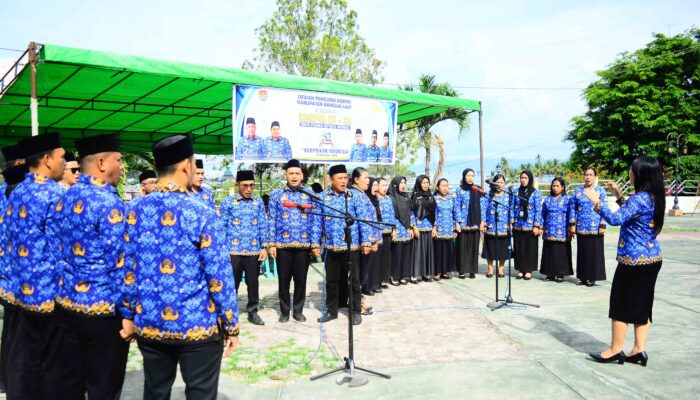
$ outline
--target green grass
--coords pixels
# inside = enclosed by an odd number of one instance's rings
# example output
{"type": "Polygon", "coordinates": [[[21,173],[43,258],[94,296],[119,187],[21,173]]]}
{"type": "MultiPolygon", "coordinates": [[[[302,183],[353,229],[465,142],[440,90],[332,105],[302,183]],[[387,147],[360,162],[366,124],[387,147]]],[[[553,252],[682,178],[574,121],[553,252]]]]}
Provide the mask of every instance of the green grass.
{"type": "Polygon", "coordinates": [[[286,381],[298,377],[310,375],[314,366],[321,366],[325,368],[335,367],[338,361],[335,357],[325,354],[323,348],[313,363],[308,364],[316,350],[312,348],[308,348],[298,345],[295,340],[291,338],[284,342],[276,343],[263,352],[239,347],[234,354],[222,362],[222,373],[236,377],[246,383],[257,383],[261,381],[270,379],[286,381]]]}

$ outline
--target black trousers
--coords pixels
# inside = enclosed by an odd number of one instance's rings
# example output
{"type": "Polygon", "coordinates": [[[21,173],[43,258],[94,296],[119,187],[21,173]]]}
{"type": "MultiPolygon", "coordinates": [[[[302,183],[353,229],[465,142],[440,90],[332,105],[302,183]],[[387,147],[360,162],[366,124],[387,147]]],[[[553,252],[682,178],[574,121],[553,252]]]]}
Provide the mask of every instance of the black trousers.
{"type": "Polygon", "coordinates": [[[308,249],[278,249],[277,254],[278,284],[280,307],[280,311],[282,315],[289,315],[291,307],[295,313],[302,313],[306,298],[306,284],[309,265],[310,254],[308,249]],[[294,290],[293,305],[290,302],[290,286],[292,279],[294,282],[294,290]]]}
{"type": "Polygon", "coordinates": [[[379,268],[380,256],[379,252],[372,252],[366,255],[361,255],[361,282],[362,290],[369,291],[375,290],[379,288],[381,283],[380,278],[380,270],[379,268]]]}
{"type": "Polygon", "coordinates": [[[4,306],[3,315],[3,322],[2,331],[0,339],[0,380],[5,388],[7,387],[7,367],[10,365],[8,355],[9,349],[12,345],[11,341],[12,339],[10,333],[13,329],[9,326],[13,323],[13,314],[16,310],[10,306],[4,306]]]}
{"type": "Polygon", "coordinates": [[[121,327],[121,317],[94,318],[72,313],[57,307],[56,312],[57,322],[63,332],[63,344],[61,348],[61,366],[63,390],[61,399],[85,399],[85,392],[89,399],[120,399],[124,379],[129,347],[129,343],[122,340],[119,334],[121,327]]]}
{"type": "Polygon", "coordinates": [[[205,400],[217,398],[219,376],[223,352],[223,345],[221,340],[194,344],[169,344],[144,341],[138,340],[138,346],[143,356],[144,366],[144,390],[143,399],[148,400],[170,399],[172,386],[176,376],[177,367],[179,363],[182,377],[185,383],[185,394],[187,399],[205,400]]]}
{"type": "Polygon", "coordinates": [[[237,294],[242,278],[244,271],[245,273],[245,280],[247,288],[248,301],[247,306],[247,313],[254,313],[258,311],[259,297],[259,266],[258,255],[246,256],[231,255],[231,261],[235,282],[235,287],[237,294]]]}
{"type": "Polygon", "coordinates": [[[13,314],[11,328],[8,334],[12,339],[12,345],[8,350],[8,358],[11,362],[7,369],[7,398],[12,400],[29,399],[62,399],[63,391],[61,381],[60,357],[62,338],[62,331],[57,324],[56,317],[52,315],[39,315],[16,309],[13,314]]]}
{"type": "Polygon", "coordinates": [[[348,259],[347,252],[333,252],[327,251],[326,258],[326,307],[328,312],[334,316],[338,314],[339,302],[342,307],[349,299],[349,282],[351,282],[353,294],[352,298],[353,310],[354,313],[359,313],[361,305],[361,288],[359,267],[360,261],[360,253],[357,251],[350,252],[350,260],[352,264],[352,276],[349,280],[348,259]]]}

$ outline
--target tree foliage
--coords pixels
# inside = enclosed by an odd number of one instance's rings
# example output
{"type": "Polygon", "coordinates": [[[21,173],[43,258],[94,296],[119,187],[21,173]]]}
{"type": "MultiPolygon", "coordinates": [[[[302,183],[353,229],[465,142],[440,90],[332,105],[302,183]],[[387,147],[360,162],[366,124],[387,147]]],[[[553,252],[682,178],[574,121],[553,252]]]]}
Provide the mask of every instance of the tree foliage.
{"type": "MultiPolygon", "coordinates": [[[[402,133],[398,138],[397,146],[405,154],[410,154],[411,162],[415,161],[416,152],[422,146],[425,151],[425,175],[430,176],[430,166],[433,148],[438,148],[438,166],[433,181],[440,177],[444,168],[446,152],[444,146],[444,140],[434,132],[434,127],[441,122],[452,121],[458,125],[458,139],[469,129],[469,110],[454,108],[438,114],[424,117],[406,124],[402,133]]],[[[403,85],[399,89],[452,97],[457,97],[459,93],[448,83],[438,83],[434,75],[424,74],[419,77],[418,85],[403,85]]]]}
{"type": "Polygon", "coordinates": [[[296,75],[372,84],[379,83],[383,80],[382,72],[385,63],[377,58],[373,49],[369,47],[360,35],[356,12],[348,9],[346,0],[277,0],[277,8],[272,17],[255,30],[259,41],[254,60],[244,62],[244,67],[259,70],[280,72],[296,75]]]}
{"type": "Polygon", "coordinates": [[[700,175],[700,158],[697,151],[700,141],[698,118],[700,114],[700,29],[692,29],[682,34],[670,37],[662,34],[653,34],[654,39],[643,48],[630,53],[623,53],[605,70],[598,72],[599,79],[588,86],[583,93],[588,109],[585,114],[572,118],[572,128],[565,138],[575,143],[575,149],[571,157],[572,166],[595,164],[618,175],[626,172],[632,160],[639,155],[644,154],[658,158],[664,166],[675,167],[675,155],[668,152],[666,138],[669,133],[685,134],[690,147],[688,155],[680,157],[681,175],[685,179],[698,179],[700,175]]]}

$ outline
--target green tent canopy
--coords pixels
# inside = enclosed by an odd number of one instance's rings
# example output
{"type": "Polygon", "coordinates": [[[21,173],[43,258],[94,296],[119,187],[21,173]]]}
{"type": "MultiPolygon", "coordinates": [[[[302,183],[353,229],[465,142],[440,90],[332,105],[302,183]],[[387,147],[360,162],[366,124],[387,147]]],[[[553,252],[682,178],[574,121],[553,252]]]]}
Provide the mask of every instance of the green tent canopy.
{"type": "MultiPolygon", "coordinates": [[[[193,133],[196,151],[201,154],[224,154],[232,152],[232,88],[234,84],[242,84],[324,92],[398,101],[398,123],[402,124],[454,108],[459,108],[480,111],[479,101],[344,82],[246,70],[200,65],[58,46],[38,45],[37,89],[39,132],[60,131],[70,146],[70,140],[105,132],[119,132],[124,149],[128,151],[149,151],[152,143],[162,137],[178,133],[193,133]]],[[[15,142],[31,133],[31,115],[30,111],[31,75],[26,52],[0,82],[0,146],[15,142]]]]}

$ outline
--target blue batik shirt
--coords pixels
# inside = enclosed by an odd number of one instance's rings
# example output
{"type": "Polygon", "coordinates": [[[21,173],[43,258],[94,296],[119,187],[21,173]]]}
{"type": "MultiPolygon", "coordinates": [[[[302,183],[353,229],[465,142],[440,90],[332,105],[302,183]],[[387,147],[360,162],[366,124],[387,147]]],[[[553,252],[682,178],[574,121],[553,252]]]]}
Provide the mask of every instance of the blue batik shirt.
{"type": "Polygon", "coordinates": [[[570,208],[569,204],[572,199],[564,193],[557,197],[550,196],[546,197],[542,205],[543,239],[550,241],[565,242],[567,239],[567,230],[569,218],[570,208]]]}
{"type": "Polygon", "coordinates": [[[482,221],[484,221],[487,230],[485,235],[496,236],[507,236],[509,223],[508,216],[508,208],[511,204],[510,197],[507,193],[503,192],[500,194],[494,195],[494,200],[501,204],[494,203],[488,195],[481,198],[482,221]],[[496,231],[496,207],[498,210],[498,231],[496,231]]]}
{"type": "Polygon", "coordinates": [[[250,256],[255,256],[260,254],[262,248],[267,247],[269,238],[268,222],[264,204],[260,198],[253,196],[247,199],[239,194],[227,197],[223,200],[220,207],[225,233],[225,247],[229,255],[250,256]]]}
{"type": "Polygon", "coordinates": [[[380,147],[379,158],[379,162],[386,163],[392,163],[393,153],[390,147],[380,147]]]}
{"type": "Polygon", "coordinates": [[[367,157],[367,146],[364,144],[353,144],[351,148],[350,156],[349,161],[352,162],[365,162],[367,157]]]}
{"type": "MultiPolygon", "coordinates": [[[[307,204],[316,205],[311,200],[308,194],[297,191],[293,191],[286,185],[282,188],[275,189],[270,195],[269,208],[269,247],[307,249],[319,248],[321,230],[320,218],[314,215],[304,213],[296,208],[287,208],[282,205],[285,200],[299,204],[307,204]]],[[[304,188],[305,192],[310,189],[304,188]]]]}
{"type": "MultiPolygon", "coordinates": [[[[378,218],[376,209],[369,198],[366,193],[356,188],[352,187],[349,189],[353,197],[358,199],[359,203],[361,206],[361,214],[357,216],[359,219],[363,219],[369,221],[378,221],[378,218]]],[[[368,232],[368,238],[372,245],[377,244],[381,244],[382,240],[381,225],[378,224],[370,225],[366,223],[361,224],[369,228],[368,232]]]]}
{"type": "Polygon", "coordinates": [[[513,221],[513,229],[520,231],[532,231],[534,227],[541,228],[542,224],[542,215],[541,211],[542,205],[542,196],[540,190],[534,190],[534,191],[529,198],[527,204],[528,216],[526,220],[523,213],[521,216],[521,199],[514,196],[518,193],[514,191],[513,204],[514,209],[512,213],[513,221]]]}
{"type": "MultiPolygon", "coordinates": [[[[395,225],[399,223],[395,216],[395,213],[392,200],[388,195],[384,197],[378,197],[382,222],[390,223],[395,225]]],[[[382,226],[382,234],[391,234],[393,229],[389,226],[382,226]]]]}
{"type": "Polygon", "coordinates": [[[256,136],[252,139],[247,136],[239,140],[238,145],[236,149],[236,160],[257,160],[262,159],[265,153],[263,139],[261,139],[256,136]]]}
{"type": "Polygon", "coordinates": [[[28,173],[24,181],[19,184],[11,194],[7,202],[5,218],[7,240],[6,255],[9,266],[9,281],[3,297],[7,303],[14,304],[26,311],[42,314],[51,314],[54,310],[54,301],[57,294],[60,273],[59,228],[56,217],[63,191],[55,181],[40,174],[28,173]]]}
{"type": "MultiPolygon", "coordinates": [[[[607,227],[605,222],[598,213],[594,211],[595,204],[588,199],[584,192],[584,185],[575,189],[575,190],[569,205],[570,209],[569,218],[569,226],[576,226],[576,234],[583,235],[598,235],[598,229],[607,227]]],[[[593,186],[594,190],[599,193],[603,206],[607,208],[607,196],[604,190],[599,186],[593,186]]]]}
{"type": "Polygon", "coordinates": [[[5,305],[4,295],[8,289],[10,270],[9,271],[10,265],[8,262],[9,256],[6,251],[7,247],[7,240],[5,219],[5,215],[7,202],[4,193],[0,196],[0,301],[5,305]]]}
{"type": "Polygon", "coordinates": [[[132,318],[131,310],[128,305],[124,280],[126,272],[133,269],[125,256],[125,232],[126,206],[118,196],[116,189],[105,181],[89,175],[81,174],[76,184],[66,192],[57,205],[56,210],[61,232],[61,253],[63,274],[59,282],[59,290],[55,302],[64,309],[90,316],[113,316],[118,309],[120,315],[126,318],[132,318]]]}
{"type": "MultiPolygon", "coordinates": [[[[334,252],[346,252],[347,248],[344,231],[345,225],[344,219],[327,216],[324,219],[323,233],[324,231],[324,249],[334,252]]],[[[323,200],[324,205],[321,209],[321,213],[340,216],[345,215],[346,207],[345,193],[336,193],[332,189],[328,189],[318,196],[323,200]],[[342,211],[342,213],[332,210],[329,207],[342,211]]],[[[351,227],[351,251],[355,251],[362,247],[368,247],[372,245],[370,237],[372,230],[367,224],[356,222],[351,227]]],[[[356,218],[364,219],[365,210],[363,205],[361,199],[354,195],[348,199],[347,210],[348,214],[356,218]]]]}
{"type": "Polygon", "coordinates": [[[419,231],[424,232],[431,232],[433,228],[433,224],[431,223],[427,217],[422,219],[415,217],[415,213],[413,213],[414,217],[416,221],[416,224],[415,224],[419,231]]]}
{"type": "Polygon", "coordinates": [[[613,213],[608,207],[600,207],[599,213],[610,225],[621,226],[617,252],[617,261],[622,264],[633,266],[650,264],[662,261],[661,248],[654,232],[654,218],[655,204],[648,192],[643,192],[632,195],[620,209],[613,213]]]}
{"type": "Polygon", "coordinates": [[[465,190],[460,187],[456,189],[454,202],[455,212],[455,217],[457,224],[458,222],[462,231],[472,231],[477,230],[480,228],[478,224],[468,226],[471,197],[471,190],[465,190]]]}
{"type": "Polygon", "coordinates": [[[366,162],[379,162],[380,154],[381,152],[379,147],[375,145],[373,146],[369,145],[366,149],[366,162]]]}
{"type": "Polygon", "coordinates": [[[190,193],[193,197],[215,210],[215,203],[214,194],[213,190],[207,187],[203,186],[197,191],[192,190],[190,193]]]}
{"type": "Polygon", "coordinates": [[[273,160],[286,161],[292,159],[292,154],[291,147],[289,141],[286,137],[278,136],[280,137],[276,140],[271,136],[266,138],[264,144],[264,149],[265,153],[263,158],[266,160],[273,160]]]}
{"type": "Polygon", "coordinates": [[[146,341],[199,342],[214,339],[219,332],[219,324],[227,335],[238,335],[238,308],[233,274],[224,243],[225,234],[220,220],[214,211],[188,195],[186,189],[172,185],[162,186],[129,209],[127,220],[127,257],[133,257],[135,270],[127,272],[125,280],[134,314],[135,334],[146,341]]]}
{"type": "Polygon", "coordinates": [[[1,201],[6,201],[7,199],[5,194],[6,192],[7,186],[8,188],[7,182],[2,182],[4,183],[0,184],[0,197],[1,201]]]}
{"type": "Polygon", "coordinates": [[[455,231],[457,214],[454,206],[455,202],[455,195],[449,194],[445,197],[438,195],[434,196],[436,202],[435,221],[434,226],[437,232],[437,239],[452,239],[455,231]]]}

